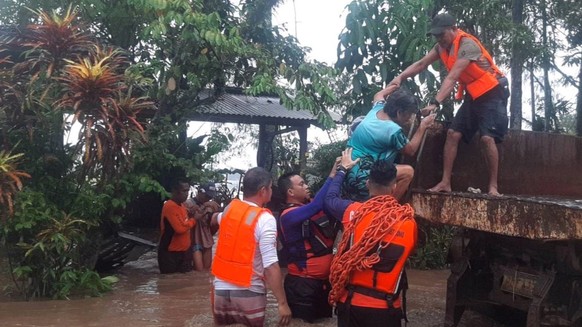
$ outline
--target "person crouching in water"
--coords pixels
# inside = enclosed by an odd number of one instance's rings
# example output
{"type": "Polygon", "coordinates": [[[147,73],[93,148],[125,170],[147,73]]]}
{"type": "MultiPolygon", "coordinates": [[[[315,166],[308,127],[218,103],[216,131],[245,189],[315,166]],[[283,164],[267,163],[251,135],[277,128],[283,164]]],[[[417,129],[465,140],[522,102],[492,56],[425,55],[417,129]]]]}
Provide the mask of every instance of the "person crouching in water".
{"type": "Polygon", "coordinates": [[[362,203],[340,199],[340,188],[347,170],[352,164],[350,148],[342,153],[342,160],[324,201],[325,209],[336,217],[341,217],[344,225],[344,233],[331,266],[330,282],[332,287],[329,297],[330,303],[337,306],[338,327],[379,326],[401,326],[401,320],[407,318],[403,309],[407,282],[404,264],[417,243],[417,227],[414,217],[414,211],[410,205],[400,205],[392,195],[395,189],[396,169],[392,162],[376,161],[371,167],[369,177],[366,184],[372,198],[362,203]]]}
{"type": "Polygon", "coordinates": [[[285,291],[293,317],[302,319],[310,323],[322,318],[332,317],[332,308],[328,302],[328,295],[330,290],[329,277],[334,242],[340,227],[340,221],[323,213],[323,201],[335,172],[338,160],[331,171],[329,177],[312,201],[310,197],[310,190],[304,179],[298,173],[288,173],[281,176],[278,180],[278,188],[285,200],[285,206],[279,217],[279,239],[283,246],[282,253],[288,263],[288,272],[284,282],[285,291]]]}

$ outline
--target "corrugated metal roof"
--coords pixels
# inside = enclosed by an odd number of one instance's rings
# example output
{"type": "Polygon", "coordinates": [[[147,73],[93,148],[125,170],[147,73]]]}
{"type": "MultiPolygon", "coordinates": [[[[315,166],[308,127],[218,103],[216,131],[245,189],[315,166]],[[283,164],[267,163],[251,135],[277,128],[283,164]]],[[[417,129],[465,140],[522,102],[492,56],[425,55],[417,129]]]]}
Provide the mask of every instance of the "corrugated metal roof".
{"type": "Polygon", "coordinates": [[[201,114],[220,115],[233,115],[237,116],[274,118],[313,121],[317,121],[314,115],[307,111],[303,110],[290,110],[281,105],[278,98],[261,96],[259,97],[249,96],[242,94],[235,94],[225,93],[218,98],[214,103],[199,107],[197,111],[201,114]]]}
{"type": "MultiPolygon", "coordinates": [[[[189,113],[188,118],[192,120],[200,121],[229,122],[249,124],[262,124],[296,126],[306,126],[313,125],[320,126],[317,117],[307,110],[291,110],[286,108],[281,104],[278,97],[268,96],[250,96],[243,94],[241,90],[228,91],[217,98],[217,99],[204,104],[204,100],[212,95],[212,91],[208,89],[200,92],[199,96],[202,100],[202,104],[196,107],[196,110],[189,113]]],[[[337,123],[341,123],[341,116],[330,111],[331,118],[337,123]]]]}

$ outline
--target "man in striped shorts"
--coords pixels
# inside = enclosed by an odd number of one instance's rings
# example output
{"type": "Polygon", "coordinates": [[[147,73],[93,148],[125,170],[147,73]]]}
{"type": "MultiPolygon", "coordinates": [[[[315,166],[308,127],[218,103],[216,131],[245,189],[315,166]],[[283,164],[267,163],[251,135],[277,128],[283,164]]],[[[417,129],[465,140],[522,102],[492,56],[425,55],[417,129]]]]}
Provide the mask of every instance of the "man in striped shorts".
{"type": "Polygon", "coordinates": [[[262,208],[270,201],[272,194],[272,175],[263,168],[255,167],[246,172],[243,180],[244,200],[235,199],[225,208],[224,213],[213,215],[212,224],[219,227],[217,246],[212,266],[212,273],[215,277],[212,303],[215,323],[219,325],[242,324],[246,326],[259,327],[264,326],[266,302],[266,285],[270,288],[277,301],[280,320],[279,325],[287,326],[291,319],[291,311],[287,303],[282,281],[282,276],[278,261],[276,246],[277,227],[275,218],[268,209],[262,208]]]}

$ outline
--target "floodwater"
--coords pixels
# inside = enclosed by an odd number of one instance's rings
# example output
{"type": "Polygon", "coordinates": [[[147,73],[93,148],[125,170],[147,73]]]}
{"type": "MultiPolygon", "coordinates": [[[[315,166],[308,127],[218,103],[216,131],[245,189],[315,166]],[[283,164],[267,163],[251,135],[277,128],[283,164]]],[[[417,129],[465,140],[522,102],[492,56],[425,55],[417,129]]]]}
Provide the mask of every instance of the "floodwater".
{"type": "MultiPolygon", "coordinates": [[[[118,271],[120,280],[113,291],[97,298],[76,299],[67,301],[46,301],[16,302],[0,297],[0,326],[105,326],[109,327],[124,326],[128,327],[139,326],[213,326],[210,304],[210,274],[205,272],[194,272],[183,274],[159,275],[155,252],[149,252],[136,261],[129,263],[118,271]]],[[[408,270],[410,288],[408,292],[408,305],[409,327],[432,326],[443,326],[445,303],[446,281],[449,273],[445,270],[431,271],[408,270]]],[[[269,294],[266,326],[277,326],[277,309],[274,297],[269,294]]],[[[336,326],[335,317],[313,324],[308,324],[296,319],[292,321],[291,326],[336,326]]],[[[475,319],[480,322],[478,326],[502,326],[491,323],[483,324],[484,318],[465,318],[466,314],[462,320],[461,326],[476,326],[475,319]]]]}

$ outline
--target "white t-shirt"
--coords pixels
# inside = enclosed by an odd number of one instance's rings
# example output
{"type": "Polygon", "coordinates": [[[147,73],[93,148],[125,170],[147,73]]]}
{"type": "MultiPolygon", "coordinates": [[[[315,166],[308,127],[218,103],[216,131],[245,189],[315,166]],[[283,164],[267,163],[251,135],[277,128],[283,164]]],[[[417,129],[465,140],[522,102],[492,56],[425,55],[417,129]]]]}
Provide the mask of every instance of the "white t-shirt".
{"type": "MultiPolygon", "coordinates": [[[[259,293],[266,294],[266,289],[264,281],[264,269],[278,262],[276,244],[277,230],[276,221],[273,215],[267,212],[263,212],[259,217],[255,229],[254,234],[256,243],[255,254],[253,264],[253,273],[251,279],[251,284],[250,288],[243,287],[224,281],[217,277],[214,280],[214,288],[217,290],[248,290],[259,293]]],[[[222,218],[222,212],[217,218],[219,225],[222,218]]],[[[242,201],[253,206],[258,206],[255,204],[244,200],[242,201]]]]}

